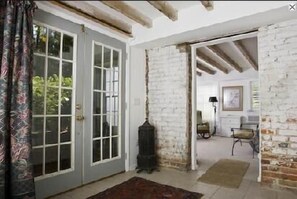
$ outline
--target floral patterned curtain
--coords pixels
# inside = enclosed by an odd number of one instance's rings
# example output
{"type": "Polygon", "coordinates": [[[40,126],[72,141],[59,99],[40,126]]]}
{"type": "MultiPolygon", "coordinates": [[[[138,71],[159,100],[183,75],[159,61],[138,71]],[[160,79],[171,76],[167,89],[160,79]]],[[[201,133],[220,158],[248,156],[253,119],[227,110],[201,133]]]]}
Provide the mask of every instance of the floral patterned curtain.
{"type": "Polygon", "coordinates": [[[1,0],[0,5],[0,61],[1,65],[0,70],[0,198],[35,198],[34,180],[32,168],[31,124],[32,116],[31,112],[32,108],[32,71],[33,66],[32,62],[33,56],[32,35],[33,23],[32,18],[35,7],[34,1],[29,0],[1,0]]]}

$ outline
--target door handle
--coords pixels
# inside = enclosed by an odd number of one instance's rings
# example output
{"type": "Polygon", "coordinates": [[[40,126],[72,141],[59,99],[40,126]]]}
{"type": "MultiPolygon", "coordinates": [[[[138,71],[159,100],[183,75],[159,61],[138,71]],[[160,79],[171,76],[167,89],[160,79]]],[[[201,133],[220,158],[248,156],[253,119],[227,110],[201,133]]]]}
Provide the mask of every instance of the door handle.
{"type": "Polygon", "coordinates": [[[84,120],[84,116],[82,115],[77,115],[76,118],[77,121],[83,121],[84,120]]]}

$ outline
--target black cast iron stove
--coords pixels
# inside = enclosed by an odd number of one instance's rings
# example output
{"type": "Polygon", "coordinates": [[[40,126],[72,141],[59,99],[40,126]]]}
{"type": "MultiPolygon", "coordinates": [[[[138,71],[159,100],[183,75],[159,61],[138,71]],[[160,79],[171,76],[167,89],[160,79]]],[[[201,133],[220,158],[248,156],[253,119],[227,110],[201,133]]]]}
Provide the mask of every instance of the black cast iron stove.
{"type": "Polygon", "coordinates": [[[143,125],[139,127],[138,133],[139,145],[139,153],[137,157],[137,169],[138,169],[137,173],[142,172],[140,171],[145,170],[149,173],[150,173],[155,169],[157,169],[157,164],[155,150],[155,137],[154,133],[155,129],[154,126],[150,125],[148,121],[146,120],[143,125]]]}

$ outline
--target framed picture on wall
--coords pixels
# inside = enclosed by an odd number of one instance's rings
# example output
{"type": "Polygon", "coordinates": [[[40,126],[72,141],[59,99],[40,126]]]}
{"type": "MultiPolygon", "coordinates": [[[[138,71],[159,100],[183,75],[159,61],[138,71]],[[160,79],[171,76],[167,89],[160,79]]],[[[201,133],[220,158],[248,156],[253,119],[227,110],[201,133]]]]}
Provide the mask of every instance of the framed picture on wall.
{"type": "Polygon", "coordinates": [[[222,87],[223,105],[223,111],[243,111],[243,86],[230,86],[226,87],[222,87]]]}

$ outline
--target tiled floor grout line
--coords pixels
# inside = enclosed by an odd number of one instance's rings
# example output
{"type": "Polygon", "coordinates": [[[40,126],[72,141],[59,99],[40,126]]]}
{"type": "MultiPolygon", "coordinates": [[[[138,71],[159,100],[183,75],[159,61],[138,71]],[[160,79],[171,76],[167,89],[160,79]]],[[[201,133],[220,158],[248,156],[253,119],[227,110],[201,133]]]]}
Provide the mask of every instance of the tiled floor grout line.
{"type": "Polygon", "coordinates": [[[218,187],[210,197],[210,199],[223,187],[219,186],[218,187]]]}
{"type": "Polygon", "coordinates": [[[247,194],[250,187],[251,187],[252,181],[251,180],[247,180],[249,181],[249,185],[248,185],[245,193],[244,194],[243,199],[245,198],[247,194]]]}

